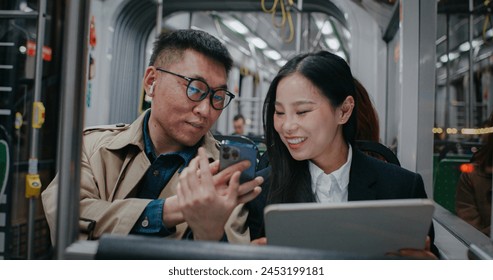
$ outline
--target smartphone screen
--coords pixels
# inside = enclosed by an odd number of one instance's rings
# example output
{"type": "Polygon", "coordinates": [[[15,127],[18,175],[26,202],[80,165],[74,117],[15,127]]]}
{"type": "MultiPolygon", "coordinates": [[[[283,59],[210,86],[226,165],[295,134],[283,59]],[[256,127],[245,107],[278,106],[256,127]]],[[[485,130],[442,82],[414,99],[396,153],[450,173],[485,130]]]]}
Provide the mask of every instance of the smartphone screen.
{"type": "Polygon", "coordinates": [[[250,161],[250,167],[242,172],[240,179],[240,183],[251,180],[255,178],[255,174],[257,159],[258,150],[256,145],[231,141],[227,140],[222,140],[220,148],[220,170],[223,170],[229,166],[241,161],[246,160],[250,161]]]}

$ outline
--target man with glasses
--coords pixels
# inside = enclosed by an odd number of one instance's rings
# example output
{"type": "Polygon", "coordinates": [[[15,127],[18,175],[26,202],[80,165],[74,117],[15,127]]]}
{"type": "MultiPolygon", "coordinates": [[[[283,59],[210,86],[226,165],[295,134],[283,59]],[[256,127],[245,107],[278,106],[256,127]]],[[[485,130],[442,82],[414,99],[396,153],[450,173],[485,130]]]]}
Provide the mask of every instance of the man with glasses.
{"type": "MultiPolygon", "coordinates": [[[[245,225],[248,212],[242,206],[260,193],[261,177],[239,185],[239,173],[249,167],[249,163],[244,161],[219,172],[218,161],[213,161],[219,158],[218,144],[209,131],[224,109],[235,96],[227,90],[227,75],[232,65],[232,60],[226,48],[214,37],[204,32],[195,30],[179,30],[163,34],[156,40],[150,62],[144,74],[143,85],[148,96],[152,98],[151,107],[131,124],[101,127],[85,130],[83,141],[80,204],[81,225],[88,225],[81,230],[90,233],[90,237],[97,239],[104,233],[149,235],[176,238],[207,240],[220,240],[238,243],[250,241],[248,229],[245,225]]],[[[48,222],[54,239],[56,207],[56,178],[42,195],[43,203],[48,222]]]]}

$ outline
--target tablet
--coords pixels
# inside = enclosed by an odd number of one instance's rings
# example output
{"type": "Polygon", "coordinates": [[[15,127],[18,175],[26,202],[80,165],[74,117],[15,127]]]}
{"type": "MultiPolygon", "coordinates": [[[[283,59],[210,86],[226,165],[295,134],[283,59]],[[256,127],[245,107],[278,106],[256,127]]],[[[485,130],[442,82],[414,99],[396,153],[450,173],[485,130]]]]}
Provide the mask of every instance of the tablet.
{"type": "Polygon", "coordinates": [[[340,203],[307,203],[275,204],[269,205],[264,209],[266,235],[268,244],[273,245],[330,250],[363,254],[368,255],[383,255],[389,252],[395,252],[403,248],[410,248],[423,249],[425,245],[425,240],[431,224],[434,207],[433,201],[426,199],[399,199],[392,200],[353,201],[340,203]]]}

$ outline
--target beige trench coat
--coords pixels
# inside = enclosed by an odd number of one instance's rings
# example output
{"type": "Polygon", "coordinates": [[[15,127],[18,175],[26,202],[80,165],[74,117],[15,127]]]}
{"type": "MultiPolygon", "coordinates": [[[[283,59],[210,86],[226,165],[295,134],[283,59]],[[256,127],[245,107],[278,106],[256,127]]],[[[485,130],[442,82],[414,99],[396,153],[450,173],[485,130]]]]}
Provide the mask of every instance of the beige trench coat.
{"type": "MultiPolygon", "coordinates": [[[[95,221],[95,227],[92,232],[93,238],[97,239],[104,233],[128,235],[147,205],[151,200],[147,199],[135,198],[138,183],[151,164],[144,152],[143,135],[143,123],[145,112],[140,117],[130,125],[116,125],[102,126],[86,129],[83,133],[83,143],[81,160],[80,223],[81,234],[78,238],[87,238],[87,227],[88,223],[83,220],[95,221]]],[[[248,212],[243,205],[239,205],[233,212],[224,228],[230,243],[249,243],[250,239],[249,231],[245,224],[248,212]]],[[[52,243],[55,239],[58,180],[57,176],[42,194],[42,202],[51,233],[52,243]]],[[[217,159],[219,155],[218,148],[218,143],[209,132],[205,137],[203,144],[210,158],[217,159]]],[[[159,198],[165,198],[175,195],[179,174],[176,172],[161,193],[159,198]]],[[[187,224],[183,223],[176,226],[176,233],[168,237],[180,239],[187,228],[187,224]]]]}

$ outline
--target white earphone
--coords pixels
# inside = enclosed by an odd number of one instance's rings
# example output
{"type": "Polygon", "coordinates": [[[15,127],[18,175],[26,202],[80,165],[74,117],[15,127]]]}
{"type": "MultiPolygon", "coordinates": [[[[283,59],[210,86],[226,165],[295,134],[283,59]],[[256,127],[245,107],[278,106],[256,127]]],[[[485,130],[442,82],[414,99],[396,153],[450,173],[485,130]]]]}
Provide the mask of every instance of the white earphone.
{"type": "Polygon", "coordinates": [[[151,85],[149,91],[149,95],[152,95],[154,90],[155,82],[155,80],[151,85]]]}

